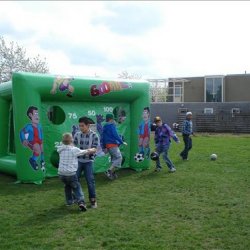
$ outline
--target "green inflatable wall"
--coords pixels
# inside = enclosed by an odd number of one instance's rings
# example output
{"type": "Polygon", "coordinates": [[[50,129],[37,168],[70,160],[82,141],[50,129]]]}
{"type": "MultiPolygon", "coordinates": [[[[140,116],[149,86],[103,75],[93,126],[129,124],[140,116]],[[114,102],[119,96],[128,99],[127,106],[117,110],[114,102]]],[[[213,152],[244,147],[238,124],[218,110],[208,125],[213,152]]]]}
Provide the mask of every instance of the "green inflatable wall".
{"type": "MultiPolygon", "coordinates": [[[[116,121],[118,131],[121,137],[128,143],[128,147],[121,145],[121,150],[123,157],[122,167],[134,169],[138,171],[149,168],[149,138],[150,134],[149,83],[145,81],[135,81],[93,78],[69,77],[27,73],[14,73],[11,82],[0,84],[0,111],[1,115],[0,128],[1,141],[0,148],[0,171],[17,176],[17,182],[41,184],[46,177],[57,176],[57,170],[59,159],[54,146],[60,142],[63,133],[68,132],[75,133],[78,129],[78,119],[82,116],[87,116],[93,120],[91,127],[101,137],[106,114],[113,113],[116,121]]],[[[109,167],[110,157],[104,154],[100,144],[94,164],[94,173],[103,172],[109,167]]]]}

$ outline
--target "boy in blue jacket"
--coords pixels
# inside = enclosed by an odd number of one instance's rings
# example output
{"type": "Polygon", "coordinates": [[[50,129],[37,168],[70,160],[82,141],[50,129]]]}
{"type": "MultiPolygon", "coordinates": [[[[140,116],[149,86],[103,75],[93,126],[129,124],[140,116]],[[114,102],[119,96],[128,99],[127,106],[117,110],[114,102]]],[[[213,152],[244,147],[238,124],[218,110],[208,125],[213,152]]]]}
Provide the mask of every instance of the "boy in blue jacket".
{"type": "Polygon", "coordinates": [[[115,169],[121,167],[122,159],[122,155],[120,151],[119,146],[122,144],[127,145],[127,143],[123,141],[119,135],[118,134],[117,129],[115,123],[113,114],[107,114],[106,117],[106,122],[107,122],[103,127],[102,145],[103,145],[105,151],[109,153],[111,157],[111,165],[110,167],[105,173],[109,179],[113,180],[113,179],[117,178],[117,174],[115,173],[115,169]]]}
{"type": "MultiPolygon", "coordinates": [[[[179,143],[179,139],[176,135],[167,124],[163,123],[160,117],[158,116],[156,117],[155,117],[154,121],[156,125],[155,136],[154,141],[155,139],[156,151],[160,156],[161,152],[163,154],[163,158],[167,165],[171,173],[176,171],[174,164],[173,164],[168,155],[168,151],[170,147],[171,141],[171,137],[177,143],[179,143]]],[[[156,167],[155,172],[159,172],[162,168],[160,164],[160,160],[158,156],[158,158],[156,161],[156,167]]]]}

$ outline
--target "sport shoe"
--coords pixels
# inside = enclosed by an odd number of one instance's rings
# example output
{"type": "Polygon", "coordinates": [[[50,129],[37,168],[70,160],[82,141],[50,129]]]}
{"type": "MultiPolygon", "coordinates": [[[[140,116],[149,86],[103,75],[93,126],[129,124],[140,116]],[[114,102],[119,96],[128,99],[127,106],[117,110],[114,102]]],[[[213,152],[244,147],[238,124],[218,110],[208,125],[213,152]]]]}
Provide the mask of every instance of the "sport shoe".
{"type": "Polygon", "coordinates": [[[113,172],[113,179],[119,178],[118,177],[118,176],[116,172],[113,172]]]}
{"type": "Polygon", "coordinates": [[[156,167],[154,171],[155,172],[160,172],[161,170],[161,168],[157,167],[156,167]]]}
{"type": "Polygon", "coordinates": [[[86,203],[80,202],[78,206],[79,206],[80,211],[84,211],[83,212],[87,211],[87,208],[85,204],[86,203]]]}
{"type": "Polygon", "coordinates": [[[97,204],[96,200],[92,200],[91,202],[90,200],[91,208],[95,208],[93,209],[97,208],[97,204]]]}
{"type": "Polygon", "coordinates": [[[107,170],[105,173],[106,176],[111,180],[115,179],[114,178],[113,174],[111,170],[107,170]]]}
{"type": "Polygon", "coordinates": [[[170,170],[169,168],[169,172],[172,173],[176,171],[176,170],[173,166],[170,170]]]}

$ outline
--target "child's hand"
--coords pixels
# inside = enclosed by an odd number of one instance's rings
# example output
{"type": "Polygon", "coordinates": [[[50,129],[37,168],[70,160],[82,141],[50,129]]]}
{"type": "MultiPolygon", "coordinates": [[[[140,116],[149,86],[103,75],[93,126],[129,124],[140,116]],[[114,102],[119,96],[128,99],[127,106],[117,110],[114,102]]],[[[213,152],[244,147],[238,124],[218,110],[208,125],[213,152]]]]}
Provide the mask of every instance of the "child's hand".
{"type": "Polygon", "coordinates": [[[88,150],[82,150],[81,153],[83,155],[87,154],[88,152],[88,150]]]}

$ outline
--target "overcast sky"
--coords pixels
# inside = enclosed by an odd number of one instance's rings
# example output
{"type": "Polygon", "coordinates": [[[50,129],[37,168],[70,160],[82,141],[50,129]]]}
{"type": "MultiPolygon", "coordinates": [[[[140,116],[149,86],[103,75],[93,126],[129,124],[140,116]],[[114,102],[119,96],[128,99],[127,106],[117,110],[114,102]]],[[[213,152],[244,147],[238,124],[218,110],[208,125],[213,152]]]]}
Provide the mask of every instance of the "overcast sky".
{"type": "Polygon", "coordinates": [[[250,73],[250,2],[246,1],[163,1],[56,1],[23,1],[0,1],[0,35],[6,39],[14,41],[26,48],[30,56],[41,55],[46,58],[50,69],[50,73],[63,75],[115,77],[124,70],[141,75],[144,78],[158,78],[215,75],[250,73]]]}

